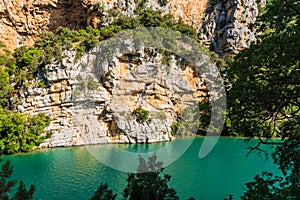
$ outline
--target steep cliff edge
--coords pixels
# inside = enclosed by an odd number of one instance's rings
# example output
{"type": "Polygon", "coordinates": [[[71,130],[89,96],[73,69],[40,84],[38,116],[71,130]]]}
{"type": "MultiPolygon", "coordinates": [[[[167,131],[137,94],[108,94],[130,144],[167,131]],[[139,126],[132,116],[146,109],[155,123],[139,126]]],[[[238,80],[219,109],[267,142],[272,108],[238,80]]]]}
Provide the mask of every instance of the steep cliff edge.
{"type": "Polygon", "coordinates": [[[254,22],[258,14],[257,4],[255,0],[232,0],[220,1],[198,0],[126,0],[100,0],[42,0],[38,1],[30,0],[15,0],[11,1],[5,0],[0,0],[0,40],[4,41],[9,48],[13,49],[20,46],[33,44],[34,40],[38,37],[45,31],[53,31],[60,26],[67,27],[71,29],[83,29],[90,25],[96,28],[105,17],[107,22],[111,19],[104,11],[103,15],[99,15],[99,5],[103,5],[104,10],[118,10],[123,13],[129,15],[133,15],[135,9],[139,6],[160,10],[164,13],[171,14],[177,19],[181,18],[183,21],[197,29],[199,34],[199,41],[208,46],[220,54],[235,53],[244,48],[249,46],[251,42],[256,41],[255,31],[249,29],[249,24],[254,22]]]}

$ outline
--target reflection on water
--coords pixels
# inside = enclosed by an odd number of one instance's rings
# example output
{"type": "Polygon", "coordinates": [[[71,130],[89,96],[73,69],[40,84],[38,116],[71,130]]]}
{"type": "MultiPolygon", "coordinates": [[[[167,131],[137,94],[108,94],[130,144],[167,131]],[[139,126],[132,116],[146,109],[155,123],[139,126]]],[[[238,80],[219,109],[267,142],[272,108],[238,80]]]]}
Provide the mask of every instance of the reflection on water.
{"type": "Polygon", "coordinates": [[[107,166],[122,172],[136,173],[139,165],[139,156],[142,156],[145,160],[153,154],[155,153],[159,160],[163,162],[163,167],[166,167],[174,162],[179,159],[182,155],[190,146],[193,142],[193,137],[188,139],[184,139],[176,140],[171,142],[152,144],[153,145],[148,144],[120,145],[104,145],[99,148],[99,146],[86,146],[86,148],[94,157],[96,159],[107,166]]]}

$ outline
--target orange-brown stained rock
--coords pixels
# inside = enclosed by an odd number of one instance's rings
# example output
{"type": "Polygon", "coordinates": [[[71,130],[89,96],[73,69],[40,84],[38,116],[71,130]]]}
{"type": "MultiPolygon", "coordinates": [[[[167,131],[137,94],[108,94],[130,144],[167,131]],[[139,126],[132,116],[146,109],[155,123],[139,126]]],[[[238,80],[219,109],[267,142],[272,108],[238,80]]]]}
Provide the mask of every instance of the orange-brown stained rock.
{"type": "Polygon", "coordinates": [[[172,15],[177,19],[182,18],[184,22],[185,22],[189,25],[194,26],[192,27],[196,28],[201,24],[203,15],[208,6],[209,0],[170,0],[171,8],[170,10],[172,15]]]}
{"type": "MultiPolygon", "coordinates": [[[[38,0],[40,1],[32,0],[2,0],[0,3],[0,41],[3,41],[10,50],[23,45],[32,45],[36,39],[45,31],[53,31],[60,26],[67,27],[71,29],[82,29],[90,25],[95,26],[98,24],[99,20],[91,10],[92,6],[96,3],[99,2],[106,6],[108,10],[114,6],[118,0],[38,0]]],[[[188,24],[197,27],[201,22],[202,15],[207,6],[208,0],[170,0],[169,8],[161,8],[165,12],[170,12],[174,15],[176,19],[181,18],[188,24]]],[[[157,4],[157,0],[148,0],[155,3],[157,4]]]]}

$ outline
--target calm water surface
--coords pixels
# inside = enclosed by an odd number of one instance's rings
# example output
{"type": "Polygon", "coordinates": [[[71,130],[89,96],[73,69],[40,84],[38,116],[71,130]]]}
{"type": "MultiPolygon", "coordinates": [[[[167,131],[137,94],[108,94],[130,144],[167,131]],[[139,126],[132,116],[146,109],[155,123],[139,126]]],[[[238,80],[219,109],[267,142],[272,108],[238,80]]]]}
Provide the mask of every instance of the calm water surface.
{"type": "MultiPolygon", "coordinates": [[[[245,188],[245,183],[252,180],[255,175],[265,171],[270,171],[276,174],[280,174],[278,168],[273,164],[271,159],[265,160],[265,157],[259,157],[256,153],[246,157],[249,145],[255,145],[255,140],[250,144],[245,143],[244,139],[224,138],[220,138],[215,147],[208,156],[202,159],[198,158],[199,149],[203,141],[203,137],[196,137],[189,149],[185,152],[181,158],[166,168],[165,172],[172,176],[170,184],[177,192],[181,199],[187,199],[192,196],[197,199],[210,200],[214,200],[223,199],[231,194],[237,199],[243,192],[245,188]]],[[[90,154],[86,147],[73,147],[71,148],[62,148],[43,150],[31,153],[4,157],[4,160],[9,159],[14,166],[13,178],[24,181],[26,185],[35,184],[36,186],[35,198],[44,200],[57,199],[71,200],[72,199],[89,199],[97,188],[101,182],[107,182],[110,188],[119,193],[118,198],[126,185],[126,180],[127,174],[110,168],[102,164],[90,154]]],[[[145,152],[154,151],[162,147],[167,144],[159,144],[141,145],[103,145],[93,146],[101,151],[108,151],[113,148],[119,148],[137,152],[145,152]]],[[[266,147],[266,151],[271,151],[271,147],[266,147]]],[[[192,138],[182,140],[191,140],[192,138]]]]}

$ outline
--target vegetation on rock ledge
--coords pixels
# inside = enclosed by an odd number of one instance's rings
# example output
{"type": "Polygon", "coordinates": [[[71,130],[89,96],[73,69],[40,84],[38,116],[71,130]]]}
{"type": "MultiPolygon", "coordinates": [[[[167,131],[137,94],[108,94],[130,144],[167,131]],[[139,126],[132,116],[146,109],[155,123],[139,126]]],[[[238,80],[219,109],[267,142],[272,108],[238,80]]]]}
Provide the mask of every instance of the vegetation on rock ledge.
{"type": "Polygon", "coordinates": [[[136,108],[132,113],[132,114],[135,118],[138,123],[144,123],[149,121],[150,120],[149,117],[149,111],[145,110],[140,107],[136,108]]]}

